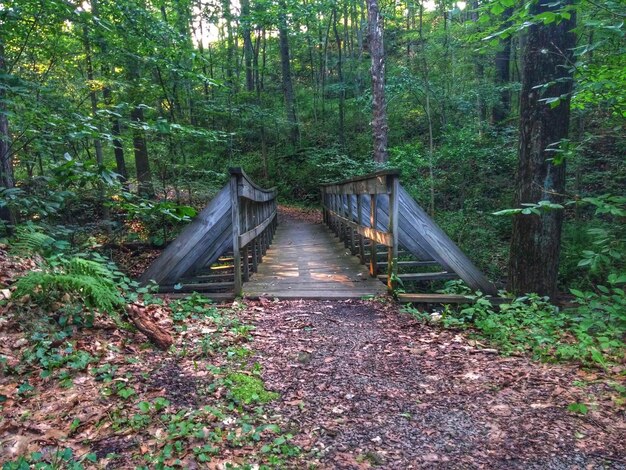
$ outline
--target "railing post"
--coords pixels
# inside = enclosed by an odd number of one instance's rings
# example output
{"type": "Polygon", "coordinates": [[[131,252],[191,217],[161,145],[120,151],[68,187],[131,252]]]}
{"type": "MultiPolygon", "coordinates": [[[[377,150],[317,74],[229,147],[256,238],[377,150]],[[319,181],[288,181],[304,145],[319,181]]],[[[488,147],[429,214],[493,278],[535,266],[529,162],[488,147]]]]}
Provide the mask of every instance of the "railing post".
{"type": "MultiPolygon", "coordinates": [[[[373,278],[377,276],[377,245],[375,239],[372,239],[370,246],[370,274],[373,278]]],[[[376,230],[377,224],[377,205],[376,194],[370,194],[370,227],[374,230],[376,230]]]]}
{"type": "Polygon", "coordinates": [[[388,248],[387,284],[388,290],[390,293],[394,291],[397,277],[398,240],[398,217],[399,205],[398,201],[399,195],[399,178],[396,174],[388,177],[389,197],[389,219],[388,230],[392,236],[392,246],[388,248]]]}
{"type": "Polygon", "coordinates": [[[235,296],[241,296],[242,292],[242,281],[241,258],[239,238],[241,234],[240,223],[240,209],[239,186],[241,175],[237,174],[231,174],[230,189],[231,204],[232,224],[233,246],[234,281],[234,292],[235,296]]]}
{"type": "MultiPolygon", "coordinates": [[[[362,202],[362,197],[361,193],[356,195],[357,201],[357,219],[359,226],[363,227],[362,202]]],[[[363,235],[359,233],[359,256],[361,264],[365,264],[365,246],[364,248],[365,239],[363,235]]]]}

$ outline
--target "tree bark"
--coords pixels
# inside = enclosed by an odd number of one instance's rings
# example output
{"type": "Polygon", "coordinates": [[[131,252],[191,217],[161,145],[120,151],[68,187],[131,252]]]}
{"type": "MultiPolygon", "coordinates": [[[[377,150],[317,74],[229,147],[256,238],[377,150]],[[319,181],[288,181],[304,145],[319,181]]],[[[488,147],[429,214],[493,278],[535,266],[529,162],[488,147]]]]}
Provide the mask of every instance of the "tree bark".
{"type": "Polygon", "coordinates": [[[138,330],[144,334],[148,339],[160,349],[167,350],[173,343],[173,338],[170,332],[166,330],[154,320],[152,314],[154,310],[154,306],[145,306],[140,303],[134,303],[128,305],[126,310],[128,318],[134,323],[138,330]]]}
{"type": "MultiPolygon", "coordinates": [[[[495,59],[495,84],[500,90],[500,101],[492,108],[492,120],[493,124],[498,125],[502,124],[508,117],[511,109],[511,93],[506,87],[510,82],[511,36],[506,37],[508,38],[503,39],[500,45],[500,49],[496,52],[495,59]]],[[[512,13],[512,9],[507,9],[503,14],[505,19],[508,20],[512,13]]],[[[508,22],[504,24],[508,26],[508,22]]]]}
{"type": "Polygon", "coordinates": [[[278,24],[279,34],[279,45],[281,61],[283,90],[286,109],[287,119],[289,126],[290,143],[296,148],[299,141],[299,127],[297,117],[295,101],[295,97],[292,80],[290,61],[290,55],[286,14],[287,8],[285,1],[280,1],[279,4],[280,11],[278,24]]]}
{"type": "Polygon", "coordinates": [[[372,65],[371,64],[372,87],[372,109],[373,113],[372,128],[374,147],[373,157],[376,162],[383,163],[388,160],[387,142],[388,136],[388,128],[386,111],[385,90],[385,61],[383,37],[383,29],[382,20],[378,5],[378,0],[366,0],[368,16],[369,46],[372,65]]]}
{"type": "MultiPolygon", "coordinates": [[[[7,73],[6,68],[4,44],[2,37],[0,37],[0,186],[10,189],[14,187],[13,166],[12,162],[11,143],[11,138],[9,130],[8,112],[6,104],[6,88],[5,83],[7,73]]],[[[15,225],[15,218],[13,213],[10,208],[0,208],[0,218],[11,225],[15,225]]]]}
{"type": "Polygon", "coordinates": [[[246,82],[246,90],[249,92],[254,92],[255,88],[254,83],[254,78],[252,65],[253,59],[253,47],[251,35],[250,16],[250,0],[241,0],[241,20],[244,51],[244,62],[246,82]]]}
{"type": "Polygon", "coordinates": [[[133,128],[133,144],[138,185],[138,193],[143,196],[149,198],[154,197],[154,190],[152,182],[152,178],[149,161],[147,144],[144,131],[139,128],[143,124],[144,118],[143,107],[139,106],[132,107],[131,114],[131,120],[136,124],[133,128]]]}
{"type": "MultiPolygon", "coordinates": [[[[523,61],[523,76],[520,100],[520,136],[516,196],[516,208],[523,203],[536,203],[542,199],[556,203],[562,202],[565,185],[565,163],[555,164],[553,160],[555,144],[568,136],[570,109],[570,98],[573,82],[570,64],[573,58],[572,49],[575,45],[575,17],[573,12],[571,19],[547,25],[539,24],[530,26],[523,61]],[[541,100],[550,97],[562,97],[558,106],[553,107],[541,100]],[[551,84],[542,90],[541,85],[551,84]]],[[[533,292],[553,297],[556,293],[563,210],[553,210],[537,215],[516,215],[514,219],[509,268],[509,289],[518,295],[533,292]]],[[[539,2],[532,4],[530,13],[535,15],[554,10],[573,1],[569,0],[556,6],[539,2]]]]}
{"type": "Polygon", "coordinates": [[[339,135],[339,142],[341,147],[345,147],[345,88],[342,65],[343,60],[342,45],[337,26],[338,18],[337,9],[333,9],[333,29],[338,52],[337,73],[338,80],[341,87],[339,95],[339,127],[338,131],[339,135]]]}
{"type": "MultiPolygon", "coordinates": [[[[126,184],[128,178],[128,174],[125,162],[123,146],[121,139],[121,128],[119,118],[112,114],[110,120],[111,128],[112,142],[116,164],[116,168],[119,179],[122,184],[126,184]]],[[[105,64],[101,66],[101,72],[105,82],[102,91],[104,104],[107,108],[111,108],[112,104],[112,95],[111,88],[107,82],[109,76],[110,70],[109,66],[105,64]]],[[[100,53],[105,56],[108,50],[108,45],[102,34],[98,33],[96,37],[97,43],[100,49],[100,53]]],[[[94,17],[99,17],[99,5],[98,0],[91,0],[92,13],[94,17]]]]}

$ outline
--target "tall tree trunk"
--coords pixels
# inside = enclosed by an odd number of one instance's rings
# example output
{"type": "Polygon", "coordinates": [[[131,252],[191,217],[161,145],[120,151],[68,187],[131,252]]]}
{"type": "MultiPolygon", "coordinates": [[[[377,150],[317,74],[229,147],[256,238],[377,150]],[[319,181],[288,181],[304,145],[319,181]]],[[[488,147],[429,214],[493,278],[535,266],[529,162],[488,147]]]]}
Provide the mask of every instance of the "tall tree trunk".
{"type": "Polygon", "coordinates": [[[222,0],[223,20],[224,18],[227,34],[227,51],[226,70],[227,84],[235,91],[237,91],[238,85],[234,79],[234,65],[235,47],[233,34],[232,21],[231,4],[230,0],[222,0]]]}
{"type": "MultiPolygon", "coordinates": [[[[132,132],[135,163],[138,183],[138,193],[145,197],[150,198],[155,196],[149,161],[147,142],[145,137],[145,133],[141,128],[144,121],[144,113],[142,104],[135,104],[131,110],[130,117],[133,124],[132,132]]],[[[138,82],[140,75],[139,64],[136,58],[133,57],[129,59],[128,70],[132,91],[132,99],[137,101],[139,92],[138,89],[138,82]]]]}
{"type": "MultiPolygon", "coordinates": [[[[96,128],[99,134],[102,132],[101,126],[98,120],[98,98],[96,90],[94,87],[94,73],[92,51],[88,27],[85,25],[83,29],[84,44],[86,60],[86,65],[88,84],[90,91],[90,97],[91,109],[93,118],[96,123],[96,128]]],[[[105,194],[103,181],[99,180],[98,185],[99,200],[98,202],[102,219],[105,223],[107,231],[111,229],[108,223],[110,219],[109,209],[105,203],[105,194]]],[[[96,158],[96,162],[99,167],[103,167],[104,163],[104,158],[102,142],[99,135],[93,139],[96,158]]],[[[97,0],[91,0],[92,12],[94,3],[97,9],[97,0]]]]}
{"type": "Polygon", "coordinates": [[[154,197],[154,190],[152,182],[152,178],[149,161],[147,144],[144,132],[139,127],[144,121],[143,107],[139,106],[134,106],[131,111],[131,119],[135,124],[133,131],[133,144],[138,183],[138,193],[145,197],[151,198],[154,197]]]}
{"type": "MultiPolygon", "coordinates": [[[[14,183],[12,159],[12,155],[10,147],[11,143],[11,138],[9,130],[8,112],[6,104],[7,99],[5,81],[7,72],[6,68],[4,42],[0,35],[0,186],[10,189],[14,187],[14,183]]],[[[15,218],[13,212],[6,207],[0,209],[0,218],[11,225],[15,225],[15,218]]]]}
{"type": "Polygon", "coordinates": [[[286,14],[287,8],[285,1],[280,1],[279,6],[280,10],[278,27],[279,31],[279,44],[281,61],[282,75],[282,82],[287,118],[289,128],[290,141],[293,147],[297,147],[299,140],[299,128],[296,111],[295,97],[292,80],[290,60],[290,55],[286,14]]]}
{"type": "Polygon", "coordinates": [[[241,18],[242,32],[244,47],[244,62],[246,82],[246,91],[253,92],[255,88],[254,85],[254,80],[252,64],[253,60],[253,47],[251,35],[250,19],[250,0],[241,0],[241,18]]]}
{"type": "Polygon", "coordinates": [[[378,0],[366,0],[368,16],[369,44],[371,60],[372,92],[372,109],[373,113],[372,128],[374,147],[373,157],[376,162],[383,163],[388,160],[387,142],[388,136],[388,130],[385,95],[385,61],[383,37],[383,26],[378,4],[378,0]]]}
{"type": "MultiPolygon", "coordinates": [[[[500,88],[500,101],[492,108],[492,120],[493,124],[498,125],[502,124],[508,117],[511,109],[511,95],[510,91],[507,87],[510,82],[511,45],[511,44],[511,35],[501,41],[500,48],[495,55],[495,85],[500,88]]],[[[508,20],[512,14],[513,9],[507,9],[503,14],[504,18],[508,20]]],[[[505,24],[508,26],[508,22],[505,24]]]]}
{"type": "MultiPolygon", "coordinates": [[[[116,163],[116,170],[120,181],[125,185],[128,179],[128,173],[126,167],[124,156],[124,151],[121,139],[121,128],[119,118],[112,113],[110,118],[112,141],[116,163]]],[[[104,79],[105,83],[102,91],[104,103],[107,108],[111,108],[112,104],[112,95],[111,88],[107,82],[110,70],[108,65],[103,64],[101,67],[101,73],[104,79]]],[[[108,50],[108,45],[104,37],[98,32],[96,36],[97,45],[100,49],[100,53],[105,56],[108,50]]],[[[98,0],[91,0],[92,15],[96,18],[100,17],[98,0]]],[[[96,24],[96,32],[98,27],[96,24]]]]}
{"type": "Polygon", "coordinates": [[[339,84],[341,88],[339,95],[339,127],[338,131],[339,135],[339,142],[341,147],[345,147],[345,87],[342,66],[343,59],[341,39],[338,32],[337,23],[338,20],[337,9],[333,9],[333,15],[334,19],[333,24],[333,29],[338,52],[337,73],[339,84]]]}
{"type": "Polygon", "coordinates": [[[434,129],[432,113],[430,101],[431,89],[430,91],[429,66],[426,56],[424,32],[424,6],[422,1],[419,8],[419,26],[418,28],[422,67],[421,67],[423,76],[425,100],[424,110],[426,114],[428,125],[429,149],[429,196],[429,214],[434,217],[435,209],[434,156],[434,129]]]}
{"type": "MultiPolygon", "coordinates": [[[[575,45],[576,37],[572,30],[575,26],[575,16],[572,12],[572,19],[547,25],[539,24],[529,27],[523,61],[523,76],[520,103],[520,129],[519,160],[515,203],[517,207],[524,203],[536,203],[542,199],[558,203],[562,201],[565,184],[565,162],[558,165],[553,162],[555,145],[568,135],[570,111],[570,95],[573,83],[571,72],[572,49],[575,45]],[[541,100],[550,97],[562,97],[559,106],[553,107],[541,100]],[[542,86],[551,83],[543,92],[542,86]]],[[[537,215],[516,215],[514,219],[509,268],[509,289],[516,294],[532,292],[553,297],[556,292],[563,210],[553,210],[537,215]]],[[[530,13],[535,15],[556,10],[564,4],[571,4],[572,0],[556,5],[539,2],[532,4],[530,13]]]]}

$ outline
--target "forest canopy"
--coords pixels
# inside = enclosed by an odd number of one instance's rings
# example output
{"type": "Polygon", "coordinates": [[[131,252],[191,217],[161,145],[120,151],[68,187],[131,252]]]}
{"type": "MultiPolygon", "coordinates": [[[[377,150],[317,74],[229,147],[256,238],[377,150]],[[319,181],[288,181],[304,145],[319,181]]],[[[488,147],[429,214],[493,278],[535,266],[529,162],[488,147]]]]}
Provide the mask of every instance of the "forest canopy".
{"type": "Polygon", "coordinates": [[[22,0],[1,2],[0,85],[1,229],[7,237],[21,230],[42,231],[77,245],[94,239],[101,243],[146,242],[155,246],[166,245],[228,180],[227,168],[239,165],[264,186],[277,186],[282,202],[313,206],[319,203],[319,184],[388,167],[401,169],[403,185],[493,281],[519,294],[531,291],[556,297],[559,293],[594,292],[595,286],[622,277],[624,266],[625,102],[624,5],[619,1],[518,2],[510,0],[456,2],[445,0],[419,2],[253,0],[104,1],[22,0]]]}

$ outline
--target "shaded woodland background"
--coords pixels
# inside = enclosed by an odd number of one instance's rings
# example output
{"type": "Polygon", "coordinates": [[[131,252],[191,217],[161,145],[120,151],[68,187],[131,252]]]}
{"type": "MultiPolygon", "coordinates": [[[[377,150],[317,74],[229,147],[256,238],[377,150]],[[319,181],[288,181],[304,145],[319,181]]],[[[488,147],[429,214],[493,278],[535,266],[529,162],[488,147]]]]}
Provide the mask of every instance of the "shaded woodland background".
{"type": "Polygon", "coordinates": [[[28,221],[76,242],[94,236],[104,242],[147,241],[158,246],[174,238],[178,224],[206,202],[225,183],[228,166],[241,166],[265,186],[277,185],[284,202],[312,206],[318,202],[318,184],[387,166],[401,168],[403,184],[489,276],[505,286],[511,218],[491,214],[514,207],[523,54],[531,23],[551,27],[576,18],[572,61],[564,65],[576,84],[568,96],[544,95],[551,108],[571,99],[570,135],[555,148],[555,156],[567,166],[565,222],[559,288],[588,287],[623,267],[623,220],[623,199],[608,201],[605,197],[621,195],[626,181],[624,165],[624,5],[620,2],[557,2],[550,11],[535,14],[513,0],[457,2],[380,2],[384,36],[385,80],[389,161],[380,165],[372,161],[370,46],[366,4],[361,1],[209,1],[197,0],[155,1],[136,0],[83,2],[22,0],[3,2],[0,19],[3,32],[0,46],[3,184],[0,193],[6,224],[28,221]]]}
{"type": "Polygon", "coordinates": [[[626,3],[622,0],[67,0],[0,0],[0,464],[5,468],[159,468],[219,466],[258,468],[350,467],[466,464],[503,468],[604,468],[623,465],[626,403],[626,131],[626,3]],[[342,302],[247,300],[218,305],[199,294],[166,299],[135,280],[158,254],[228,181],[228,167],[240,166],[263,187],[277,186],[283,213],[295,220],[315,220],[320,184],[390,167],[402,170],[401,183],[488,277],[509,297],[498,307],[457,280],[420,285],[423,291],[467,295],[466,305],[400,306],[390,297],[342,302]]]}

